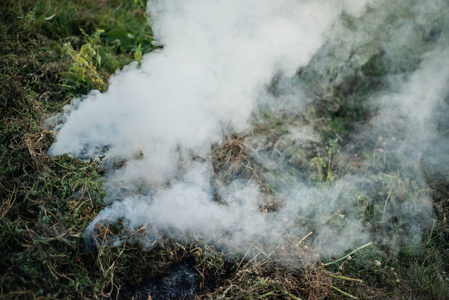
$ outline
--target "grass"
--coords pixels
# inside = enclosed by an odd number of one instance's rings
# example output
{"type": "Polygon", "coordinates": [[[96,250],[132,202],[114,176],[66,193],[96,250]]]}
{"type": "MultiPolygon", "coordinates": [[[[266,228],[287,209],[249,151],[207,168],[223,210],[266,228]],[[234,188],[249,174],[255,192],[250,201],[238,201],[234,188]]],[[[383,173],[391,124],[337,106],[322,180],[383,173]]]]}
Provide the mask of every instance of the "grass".
{"type": "MultiPolygon", "coordinates": [[[[302,116],[281,116],[266,112],[254,118],[254,131],[247,135],[230,135],[222,144],[213,146],[214,167],[217,173],[216,184],[225,184],[234,179],[252,179],[259,183],[267,201],[260,206],[262,211],[275,211],[283,204],[276,200],[277,177],[292,175],[319,189],[331,188],[337,180],[364,167],[375,175],[368,185],[348,191],[341,200],[358,199],[354,204],[364,222],[371,222],[376,242],[340,257],[319,257],[313,250],[313,234],[305,236],[298,242],[289,241],[276,250],[290,256],[260,255],[251,260],[235,257],[201,241],[182,244],[168,240],[152,250],[146,250],[125,241],[129,238],[120,223],[105,225],[100,228],[97,247],[89,251],[84,244],[83,230],[103,207],[104,192],[101,181],[102,166],[96,161],[82,161],[65,155],[50,159],[45,153],[53,141],[53,133],[42,129],[41,124],[46,117],[58,111],[73,98],[95,89],[106,90],[108,78],[115,71],[153,49],[151,28],[146,24],[145,1],[135,0],[118,1],[56,0],[22,1],[5,0],[0,3],[0,114],[0,196],[2,200],[0,211],[0,298],[9,299],[112,298],[132,292],[133,288],[157,275],[167,272],[176,263],[190,258],[203,278],[204,293],[197,298],[251,299],[344,299],[356,297],[360,299],[449,299],[449,230],[447,222],[449,186],[449,174],[432,172],[433,161],[422,161],[428,187],[425,191],[420,183],[397,171],[397,166],[403,158],[395,151],[375,142],[347,164],[342,153],[356,124],[370,119],[372,113],[360,98],[383,84],[381,78],[386,72],[381,53],[375,55],[354,74],[336,87],[316,88],[317,100],[307,108],[309,113],[302,116]],[[401,214],[386,225],[386,219],[399,210],[403,200],[420,202],[420,192],[431,196],[436,218],[431,226],[424,228],[420,246],[400,242],[399,234],[391,236],[398,239],[395,247],[384,245],[380,239],[384,232],[403,232],[409,225],[401,221],[401,214]],[[280,174],[275,170],[269,171],[255,159],[255,152],[271,153],[287,162],[285,168],[290,174],[280,174]],[[304,126],[312,126],[318,134],[297,145],[289,134],[292,127],[304,126]],[[251,138],[257,134],[266,136],[268,148],[256,150],[251,138]],[[110,240],[122,236],[124,242],[117,247],[110,246],[110,240]],[[296,259],[300,264],[289,265],[289,259],[296,259]]],[[[319,194],[316,199],[317,212],[321,209],[326,196],[319,194]]],[[[315,76],[312,70],[303,70],[303,78],[315,76]]],[[[335,226],[346,220],[335,218],[335,226]]]]}
{"type": "Polygon", "coordinates": [[[99,174],[101,170],[97,162],[85,162],[66,156],[50,159],[45,153],[53,141],[52,133],[42,129],[41,124],[46,115],[53,113],[72,98],[93,88],[106,88],[107,77],[117,68],[129,63],[139,51],[148,51],[151,33],[143,15],[144,7],[131,1],[110,3],[86,1],[3,1],[0,5],[0,24],[1,28],[0,69],[3,79],[0,85],[1,135],[0,193],[1,199],[0,243],[3,255],[0,259],[1,279],[1,296],[7,299],[22,298],[58,298],[71,296],[104,297],[117,292],[118,287],[111,278],[111,274],[127,279],[131,269],[129,264],[142,259],[137,251],[128,256],[129,248],[119,254],[116,249],[105,248],[100,251],[86,252],[83,242],[83,230],[103,206],[102,201],[104,194],[99,174]],[[132,41],[115,42],[111,46],[101,34],[106,34],[117,26],[125,29],[140,24],[143,32],[132,41]],[[77,65],[76,56],[82,56],[84,52],[88,52],[82,65],[77,65]],[[130,15],[118,22],[116,17],[122,11],[130,15]],[[75,67],[87,68],[87,72],[80,72],[75,67]],[[104,32],[95,31],[102,26],[104,32]],[[121,21],[130,20],[130,25],[121,21]],[[140,18],[129,17],[140,14],[140,18]]]}

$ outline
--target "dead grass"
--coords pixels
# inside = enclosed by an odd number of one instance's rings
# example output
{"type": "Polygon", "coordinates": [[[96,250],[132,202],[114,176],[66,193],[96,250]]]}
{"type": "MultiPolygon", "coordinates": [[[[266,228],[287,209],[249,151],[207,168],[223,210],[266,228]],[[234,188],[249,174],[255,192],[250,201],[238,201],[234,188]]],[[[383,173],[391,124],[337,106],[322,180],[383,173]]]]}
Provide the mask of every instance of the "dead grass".
{"type": "MultiPolygon", "coordinates": [[[[132,1],[29,1],[4,0],[0,4],[0,138],[0,248],[0,299],[120,298],[130,288],[167,271],[176,263],[192,256],[202,280],[203,293],[196,298],[206,299],[345,299],[353,297],[375,299],[449,299],[448,258],[449,232],[447,220],[449,199],[447,174],[426,173],[437,217],[432,227],[423,232],[423,249],[414,254],[377,245],[361,250],[330,265],[323,265],[325,260],[313,252],[313,236],[292,237],[268,253],[255,243],[246,257],[234,257],[198,240],[184,244],[159,237],[160,244],[151,250],[143,250],[134,242],[144,237],[149,227],[129,231],[117,220],[97,226],[96,247],[87,252],[84,242],[84,229],[103,207],[103,191],[100,179],[101,167],[98,162],[84,162],[65,155],[51,159],[45,154],[53,139],[53,132],[41,129],[42,120],[79,94],[86,93],[96,85],[81,78],[73,70],[73,60],[63,52],[64,43],[70,42],[75,55],[79,54],[83,45],[94,47],[103,58],[101,65],[93,57],[91,62],[104,82],[114,70],[139,57],[137,47],[144,52],[151,50],[151,30],[145,24],[144,3],[132,1]],[[99,27],[106,30],[97,41],[88,41],[99,27]],[[126,32],[134,32],[137,39],[127,40],[126,32]]],[[[369,114],[356,97],[380,85],[378,73],[375,77],[354,78],[337,88],[333,99],[329,99],[303,119],[289,119],[267,114],[249,135],[229,135],[222,144],[212,147],[216,186],[225,185],[235,179],[258,182],[266,201],[260,204],[261,212],[275,211],[283,205],[262,175],[266,170],[255,158],[260,151],[271,151],[287,160],[292,172],[301,173],[306,179],[317,178],[318,167],[308,164],[311,159],[322,165],[329,149],[328,138],[338,139],[338,147],[343,146],[348,136],[348,131],[356,122],[368,120],[369,114]],[[321,137],[300,145],[288,143],[289,126],[298,126],[305,123],[314,125],[321,137]],[[250,140],[259,134],[265,135],[271,148],[261,149],[250,140]]],[[[415,187],[398,175],[389,181],[381,178],[370,199],[364,199],[368,217],[373,204],[383,206],[382,197],[391,191],[395,197],[408,199],[408,193],[415,187]]],[[[373,154],[373,169],[386,164],[387,155],[373,154]]],[[[327,162],[321,171],[328,175],[331,170],[338,175],[338,162],[332,168],[327,162]]],[[[364,167],[359,156],[348,169],[359,170],[364,167]]],[[[326,174],[319,184],[325,184],[331,178],[326,174]]],[[[374,71],[382,72],[381,66],[374,71]]]]}

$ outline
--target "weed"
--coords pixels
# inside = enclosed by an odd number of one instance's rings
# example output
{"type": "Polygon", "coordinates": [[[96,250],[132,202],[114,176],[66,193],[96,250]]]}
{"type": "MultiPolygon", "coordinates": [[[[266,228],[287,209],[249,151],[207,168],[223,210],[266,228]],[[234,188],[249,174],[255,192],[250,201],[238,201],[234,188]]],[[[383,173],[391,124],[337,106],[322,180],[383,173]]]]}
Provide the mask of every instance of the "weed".
{"type": "MultiPolygon", "coordinates": [[[[367,104],[368,96],[382,86],[385,74],[389,72],[385,53],[378,51],[352,74],[337,84],[326,83],[312,68],[300,70],[300,80],[311,84],[309,93],[317,100],[307,107],[308,114],[292,117],[266,112],[254,117],[254,130],[246,135],[229,135],[222,144],[213,146],[214,184],[218,187],[236,179],[257,181],[264,198],[259,210],[266,212],[279,210],[285,203],[276,199],[278,178],[301,178],[319,191],[323,187],[332,187],[345,176],[369,171],[373,176],[361,185],[346,190],[333,200],[351,204],[360,221],[371,225],[374,241],[339,257],[320,257],[312,251],[314,227],[307,236],[287,238],[285,243],[266,254],[253,244],[251,259],[232,256],[200,241],[182,243],[159,236],[160,244],[151,250],[141,249],[133,243],[144,237],[146,228],[128,229],[118,219],[98,226],[95,248],[86,251],[83,231],[103,207],[104,192],[100,175],[103,171],[98,161],[82,161],[66,155],[50,158],[45,153],[53,141],[53,133],[41,128],[42,120],[59,109],[71,99],[94,89],[106,90],[108,76],[133,60],[139,61],[143,55],[153,49],[151,29],[147,23],[144,0],[106,1],[76,0],[0,1],[0,115],[0,246],[3,254],[0,258],[0,297],[7,299],[38,298],[115,298],[123,296],[127,290],[169,270],[171,266],[190,256],[203,280],[203,294],[198,298],[269,299],[321,299],[354,297],[380,299],[392,298],[449,299],[448,252],[449,231],[447,222],[449,186],[447,171],[437,172],[432,167],[442,163],[431,155],[420,162],[428,189],[412,175],[396,170],[407,158],[394,149],[393,137],[384,136],[356,153],[348,160],[341,153],[357,123],[368,121],[373,114],[367,104]],[[423,228],[423,246],[399,238],[412,229],[405,207],[410,204],[421,205],[427,196],[432,198],[436,217],[432,224],[423,228]],[[271,166],[270,162],[282,162],[286,175],[271,166]],[[318,133],[296,132],[306,124],[318,133]],[[383,242],[387,232],[394,246],[383,242]]],[[[324,206],[330,196],[318,192],[314,197],[314,214],[303,212],[304,219],[319,218],[324,206]]],[[[335,210],[327,225],[337,228],[351,225],[347,212],[335,210]]],[[[395,72],[407,72],[416,68],[418,61],[413,62],[395,72]]],[[[306,226],[307,222],[298,219],[294,225],[306,226]]],[[[447,129],[442,115],[440,127],[442,131],[447,129]]],[[[348,17],[348,27],[356,21],[348,17]]]]}
{"type": "Polygon", "coordinates": [[[82,30],[81,30],[87,41],[86,43],[82,45],[79,51],[74,50],[70,43],[64,43],[63,52],[71,57],[71,65],[67,76],[79,84],[87,84],[88,89],[93,89],[104,90],[106,84],[97,71],[97,67],[101,65],[101,56],[99,51],[100,35],[105,30],[98,30],[93,34],[89,36],[82,30]]]}

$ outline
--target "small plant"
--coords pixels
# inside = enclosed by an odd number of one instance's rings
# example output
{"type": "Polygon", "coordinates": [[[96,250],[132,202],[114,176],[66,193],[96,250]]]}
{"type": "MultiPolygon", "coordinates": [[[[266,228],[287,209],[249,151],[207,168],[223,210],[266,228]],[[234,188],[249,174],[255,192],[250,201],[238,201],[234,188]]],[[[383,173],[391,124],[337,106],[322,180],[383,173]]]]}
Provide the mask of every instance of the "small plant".
{"type": "Polygon", "coordinates": [[[100,35],[105,31],[101,29],[98,29],[90,36],[85,33],[84,30],[80,29],[86,39],[86,43],[82,45],[79,51],[75,50],[70,43],[64,44],[63,50],[71,59],[71,66],[69,69],[69,76],[76,82],[80,84],[86,84],[91,88],[95,88],[99,90],[104,90],[106,84],[104,80],[97,70],[97,67],[101,66],[101,61],[102,59],[99,51],[100,43],[100,35]]]}
{"type": "Polygon", "coordinates": [[[320,148],[315,149],[316,156],[311,159],[310,164],[311,168],[316,168],[317,173],[314,175],[312,175],[312,179],[316,179],[319,182],[325,182],[323,181],[333,182],[335,179],[335,174],[333,170],[334,166],[335,166],[336,154],[338,151],[338,144],[336,140],[329,140],[328,144],[325,148],[327,151],[327,157],[322,156],[320,152],[320,148]]]}

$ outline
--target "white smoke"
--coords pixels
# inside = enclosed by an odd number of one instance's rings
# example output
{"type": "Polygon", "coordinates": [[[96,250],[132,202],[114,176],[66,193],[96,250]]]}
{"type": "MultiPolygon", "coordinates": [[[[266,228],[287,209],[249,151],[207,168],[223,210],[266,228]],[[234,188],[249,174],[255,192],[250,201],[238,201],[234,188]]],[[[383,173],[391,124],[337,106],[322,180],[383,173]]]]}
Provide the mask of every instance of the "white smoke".
{"type": "MultiPolygon", "coordinates": [[[[186,1],[158,0],[149,2],[148,7],[156,42],[164,47],[145,56],[140,66],[132,64],[111,77],[108,91],[104,93],[94,92],[66,111],[66,120],[49,152],[52,156],[67,153],[84,158],[106,155],[105,164],[111,168],[105,178],[108,189],[108,205],[87,228],[87,233],[93,232],[100,221],[121,219],[127,228],[147,227],[147,233],[142,242],[151,247],[160,234],[182,240],[193,238],[202,239],[232,251],[243,252],[258,238],[273,247],[283,240],[287,232],[298,237],[304,236],[310,226],[315,227],[316,243],[320,251],[335,255],[369,239],[370,224],[363,224],[355,204],[360,198],[348,196],[369,180],[361,174],[345,177],[325,189],[308,187],[296,177],[281,176],[272,182],[285,204],[275,213],[261,213],[260,204],[264,196],[255,182],[239,180],[217,190],[212,186],[211,146],[221,142],[225,132],[248,132],[251,128],[249,121],[258,104],[270,109],[298,110],[311,101],[304,89],[288,79],[314,59],[311,65],[324,75],[332,63],[336,63],[341,79],[327,81],[337,85],[356,68],[364,64],[379,50],[375,49],[365,58],[351,58],[350,53],[371,41],[363,34],[372,33],[381,34],[381,25],[388,7],[383,1],[358,1],[238,0],[220,1],[190,0],[186,1]],[[266,96],[265,87],[279,73],[282,78],[279,85],[281,97],[266,96]],[[341,22],[341,14],[365,25],[361,30],[345,29],[341,22]],[[300,219],[314,213],[313,222],[304,225],[300,219]],[[339,229],[334,226],[340,212],[342,216],[339,229]],[[227,204],[221,204],[214,200],[214,193],[227,204]],[[368,7],[371,14],[363,22],[368,7]]],[[[440,101],[447,93],[448,68],[439,71],[440,81],[433,82],[434,72],[440,61],[449,58],[445,50],[435,54],[431,52],[415,75],[402,81],[402,87],[395,96],[386,96],[375,102],[392,102],[410,121],[416,119],[418,128],[430,117],[421,113],[430,108],[423,103],[440,101]],[[421,89],[422,78],[428,76],[427,89],[421,89]],[[418,105],[419,110],[408,110],[418,105]]],[[[290,128],[286,141],[297,143],[316,140],[316,134],[306,129],[290,128]]],[[[256,156],[267,169],[283,170],[283,162],[263,155],[256,156]]],[[[379,115],[382,120],[397,117],[381,109],[379,115]]],[[[414,207],[416,214],[428,208],[428,202],[414,207]]],[[[263,137],[254,137],[254,141],[265,143],[263,137]]],[[[404,1],[392,1],[405,6],[404,1]]]]}

